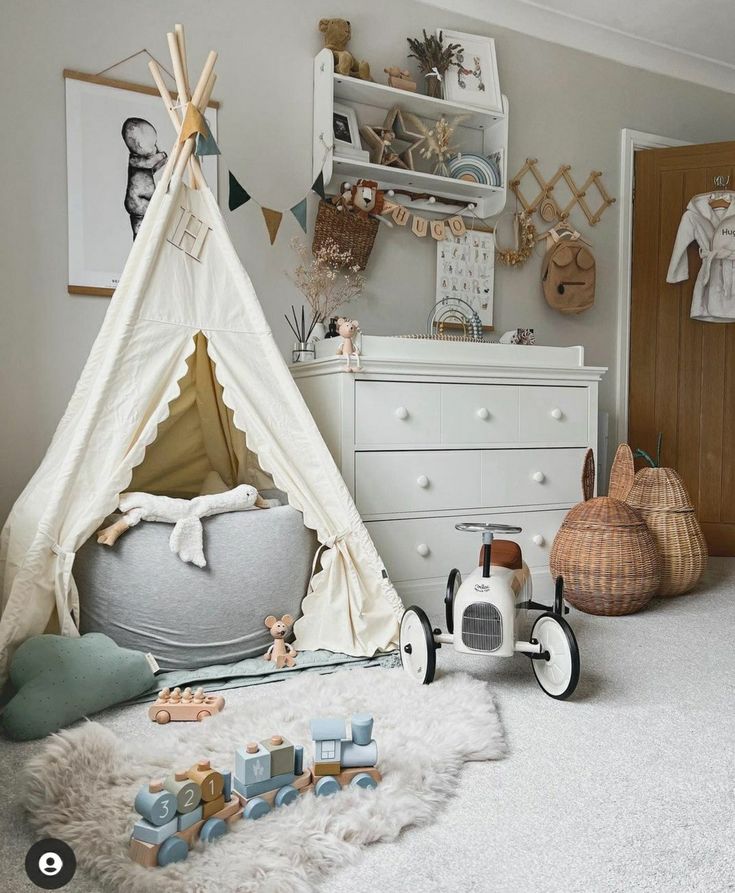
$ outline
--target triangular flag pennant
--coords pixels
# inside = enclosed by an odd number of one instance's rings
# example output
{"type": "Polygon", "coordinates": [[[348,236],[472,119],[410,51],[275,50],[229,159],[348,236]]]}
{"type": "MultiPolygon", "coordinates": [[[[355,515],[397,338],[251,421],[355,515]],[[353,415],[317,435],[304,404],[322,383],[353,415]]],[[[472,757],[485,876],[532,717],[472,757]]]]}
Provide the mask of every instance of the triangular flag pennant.
{"type": "Polygon", "coordinates": [[[319,173],[319,174],[312,186],[312,191],[316,192],[322,199],[326,199],[326,195],[324,186],[324,182],[323,171],[319,173]]]}
{"type": "Polygon", "coordinates": [[[217,144],[212,134],[210,129],[205,120],[206,134],[197,133],[195,145],[195,154],[198,156],[213,156],[221,154],[217,144]]]}
{"type": "Polygon", "coordinates": [[[289,209],[299,223],[303,231],[306,233],[307,229],[306,217],[307,213],[307,200],[306,197],[289,209]]]}
{"type": "Polygon", "coordinates": [[[241,185],[230,171],[229,174],[229,210],[233,211],[250,200],[251,196],[241,185]]]}
{"type": "Polygon", "coordinates": [[[275,241],[281,222],[283,216],[282,212],[271,209],[261,206],[261,210],[264,218],[269,235],[271,245],[273,245],[275,241]]]}
{"type": "Polygon", "coordinates": [[[198,108],[190,102],[187,104],[187,108],[180,132],[179,138],[179,142],[183,143],[190,137],[195,134],[201,134],[206,136],[208,130],[206,122],[198,108]]]}

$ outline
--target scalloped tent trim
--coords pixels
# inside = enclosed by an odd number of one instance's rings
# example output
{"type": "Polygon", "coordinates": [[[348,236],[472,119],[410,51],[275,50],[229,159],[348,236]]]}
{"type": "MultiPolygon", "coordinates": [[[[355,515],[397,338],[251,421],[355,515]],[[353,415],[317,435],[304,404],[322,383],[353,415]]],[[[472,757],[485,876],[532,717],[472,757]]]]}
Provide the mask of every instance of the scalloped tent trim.
{"type": "Polygon", "coordinates": [[[185,395],[182,386],[196,363],[211,411],[196,449],[226,464],[237,454],[233,469],[254,469],[253,457],[316,532],[321,545],[321,569],[312,579],[295,630],[299,649],[326,649],[363,657],[396,647],[401,604],[343,480],[274,341],[250,281],[237,256],[215,198],[206,186],[192,191],[177,177],[158,185],[101,328],[74,393],[42,463],[12,509],[0,538],[1,613],[0,620],[0,683],[5,680],[11,654],[25,639],[54,628],[69,636],[78,635],[79,604],[72,571],[76,551],[117,506],[119,497],[146,467],[150,455],[165,465],[164,435],[185,395]],[[194,237],[186,236],[176,245],[182,217],[209,228],[198,260],[186,252],[194,237]]]}

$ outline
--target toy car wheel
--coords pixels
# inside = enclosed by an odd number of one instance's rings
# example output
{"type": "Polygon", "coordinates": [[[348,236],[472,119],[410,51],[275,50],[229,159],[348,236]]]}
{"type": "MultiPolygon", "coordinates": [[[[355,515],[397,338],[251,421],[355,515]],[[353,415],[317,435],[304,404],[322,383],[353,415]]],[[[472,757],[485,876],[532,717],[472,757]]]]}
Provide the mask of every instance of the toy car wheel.
{"type": "Polygon", "coordinates": [[[419,606],[411,606],[404,612],[400,626],[399,647],[403,668],[415,679],[422,684],[428,684],[432,682],[435,674],[436,658],[436,648],[433,632],[427,616],[419,606]]]}
{"type": "Polygon", "coordinates": [[[201,710],[197,715],[197,721],[201,722],[203,720],[211,716],[211,712],[208,710],[201,710]]]}
{"type": "Polygon", "coordinates": [[[543,651],[548,652],[548,659],[533,659],[532,664],[537,681],[546,694],[555,699],[566,699],[572,694],[578,684],[580,672],[580,660],[578,646],[572,629],[563,618],[547,612],[538,617],[532,629],[532,638],[539,642],[543,651]]]}
{"type": "Polygon", "coordinates": [[[226,834],[228,829],[224,820],[217,818],[209,818],[204,824],[200,830],[199,836],[202,843],[210,843],[226,834]]]}
{"type": "Polygon", "coordinates": [[[156,713],[155,717],[155,721],[159,724],[164,724],[168,723],[171,719],[170,712],[163,710],[161,710],[156,713]]]}
{"type": "Polygon", "coordinates": [[[453,610],[454,600],[462,582],[461,572],[456,568],[450,571],[448,579],[445,596],[445,611],[447,630],[448,634],[453,634],[454,630],[454,623],[453,610]]]}

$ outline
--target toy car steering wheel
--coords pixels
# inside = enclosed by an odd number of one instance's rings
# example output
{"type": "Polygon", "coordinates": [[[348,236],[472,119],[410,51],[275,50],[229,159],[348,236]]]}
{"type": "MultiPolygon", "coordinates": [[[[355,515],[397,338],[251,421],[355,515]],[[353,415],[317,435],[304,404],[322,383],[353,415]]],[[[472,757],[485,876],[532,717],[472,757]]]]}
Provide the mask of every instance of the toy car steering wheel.
{"type": "Polygon", "coordinates": [[[518,533],[522,532],[522,527],[494,523],[474,522],[463,522],[455,525],[455,529],[460,531],[477,532],[489,532],[487,531],[502,533],[518,533]]]}

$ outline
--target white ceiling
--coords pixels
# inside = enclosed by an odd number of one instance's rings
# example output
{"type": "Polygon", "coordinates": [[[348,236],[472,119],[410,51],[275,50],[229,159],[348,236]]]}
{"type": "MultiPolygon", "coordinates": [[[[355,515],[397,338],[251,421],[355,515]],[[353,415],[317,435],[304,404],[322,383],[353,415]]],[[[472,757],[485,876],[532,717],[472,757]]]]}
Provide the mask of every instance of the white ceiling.
{"type": "Polygon", "coordinates": [[[595,0],[429,0],[422,0],[428,4],[470,16],[486,22],[526,33],[628,64],[735,93],[735,4],[730,0],[595,0]]]}

